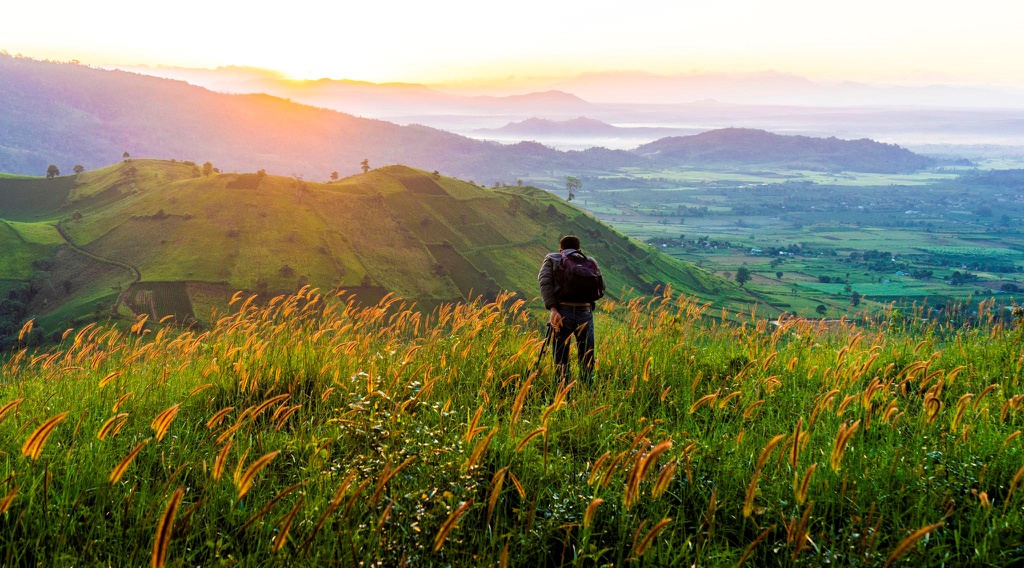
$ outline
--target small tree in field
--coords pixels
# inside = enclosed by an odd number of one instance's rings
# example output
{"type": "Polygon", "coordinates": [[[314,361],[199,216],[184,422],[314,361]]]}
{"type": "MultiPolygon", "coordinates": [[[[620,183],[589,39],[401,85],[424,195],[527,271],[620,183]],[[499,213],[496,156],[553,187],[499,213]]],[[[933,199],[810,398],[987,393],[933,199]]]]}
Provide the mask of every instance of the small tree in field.
{"type": "Polygon", "coordinates": [[[130,161],[131,157],[129,152],[125,151],[122,156],[123,160],[126,162],[130,161]]]}
{"type": "Polygon", "coordinates": [[[50,164],[47,169],[46,174],[47,179],[51,179],[60,176],[60,171],[56,165],[50,164]]]}
{"type": "Polygon", "coordinates": [[[824,316],[827,310],[826,306],[823,304],[819,304],[816,308],[815,310],[818,314],[824,316]]]}
{"type": "Polygon", "coordinates": [[[741,287],[745,285],[751,278],[751,274],[748,268],[742,266],[737,269],[735,276],[735,280],[741,287]]]}
{"type": "Polygon", "coordinates": [[[364,159],[361,163],[361,168],[364,174],[371,170],[368,159],[364,159]]]}
{"type": "Polygon", "coordinates": [[[330,179],[333,181],[337,181],[339,178],[339,174],[337,171],[333,171],[330,175],[330,179]]]}
{"type": "Polygon", "coordinates": [[[74,166],[73,170],[75,174],[79,174],[83,173],[85,169],[84,166],[83,166],[79,164],[74,166]]]}
{"type": "Polygon", "coordinates": [[[578,177],[574,176],[566,176],[565,181],[567,193],[567,201],[571,201],[575,196],[575,192],[582,190],[582,182],[578,177]]]}
{"type": "Polygon", "coordinates": [[[212,164],[210,161],[206,161],[203,165],[203,175],[206,176],[210,176],[212,173],[214,169],[212,164]]]}

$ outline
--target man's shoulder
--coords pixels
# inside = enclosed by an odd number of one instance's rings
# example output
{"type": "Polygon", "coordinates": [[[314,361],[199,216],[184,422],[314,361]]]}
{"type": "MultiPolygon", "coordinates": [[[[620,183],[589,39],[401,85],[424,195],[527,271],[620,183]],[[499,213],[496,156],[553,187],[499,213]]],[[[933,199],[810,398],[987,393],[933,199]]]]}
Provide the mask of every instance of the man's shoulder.
{"type": "Polygon", "coordinates": [[[545,261],[549,260],[559,262],[562,260],[562,256],[560,252],[550,252],[545,257],[545,261]]]}

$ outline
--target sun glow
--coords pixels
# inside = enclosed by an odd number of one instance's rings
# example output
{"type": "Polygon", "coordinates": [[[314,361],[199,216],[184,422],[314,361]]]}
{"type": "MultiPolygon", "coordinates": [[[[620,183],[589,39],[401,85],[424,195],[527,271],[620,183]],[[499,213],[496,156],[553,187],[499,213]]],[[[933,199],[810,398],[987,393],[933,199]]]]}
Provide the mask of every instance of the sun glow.
{"type": "Polygon", "coordinates": [[[30,56],[101,64],[203,67],[238,65],[275,69],[294,79],[347,78],[372,81],[441,82],[572,75],[584,72],[630,69],[661,73],[700,71],[735,72],[775,70],[828,78],[982,81],[1024,84],[1024,44],[1017,30],[1024,19],[1024,6],[992,0],[981,0],[968,7],[948,1],[826,3],[803,0],[729,0],[717,3],[638,0],[627,7],[598,5],[576,0],[555,3],[530,0],[499,6],[461,0],[432,3],[390,2],[326,5],[305,0],[289,3],[287,9],[182,0],[171,8],[163,4],[124,5],[107,0],[91,3],[72,3],[46,0],[7,7],[1,49],[30,56]]]}

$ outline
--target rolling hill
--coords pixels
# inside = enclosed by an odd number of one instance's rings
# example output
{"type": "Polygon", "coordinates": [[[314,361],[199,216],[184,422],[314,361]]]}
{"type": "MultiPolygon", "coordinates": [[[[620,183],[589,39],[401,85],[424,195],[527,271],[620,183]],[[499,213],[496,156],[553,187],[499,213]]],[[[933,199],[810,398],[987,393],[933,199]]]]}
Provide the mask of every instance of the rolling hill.
{"type": "MultiPolygon", "coordinates": [[[[46,62],[0,54],[0,172],[41,175],[51,163],[68,173],[77,163],[89,170],[116,162],[126,150],[135,157],[173,157],[201,162],[210,161],[224,171],[255,171],[261,168],[281,175],[302,174],[308,179],[326,179],[331,172],[356,173],[363,158],[373,165],[401,163],[484,183],[528,177],[531,172],[608,170],[608,152],[560,152],[538,144],[498,145],[419,125],[404,126],[300,104],[265,94],[233,95],[218,93],[178,81],[113,70],[96,69],[73,63],[46,62]]],[[[643,158],[619,151],[611,163],[639,164],[643,158]]]]}
{"type": "Polygon", "coordinates": [[[259,173],[199,175],[192,163],[152,160],[133,160],[73,177],[0,180],[0,237],[7,245],[2,262],[18,267],[7,284],[20,281],[32,289],[31,297],[22,300],[50,331],[70,317],[115,311],[175,316],[179,321],[208,318],[211,307],[222,306],[235,290],[275,293],[295,290],[307,284],[324,289],[344,288],[372,301],[390,292],[425,306],[506,290],[534,299],[538,266],[563,233],[577,233],[603,266],[611,297],[618,297],[625,288],[647,293],[664,284],[719,304],[750,299],[735,284],[668,257],[626,237],[543,189],[511,186],[490,189],[404,166],[389,166],[327,184],[259,173]]]}
{"type": "MultiPolygon", "coordinates": [[[[561,151],[533,142],[502,144],[478,140],[420,125],[405,126],[310,106],[263,94],[236,95],[217,93],[184,82],[114,70],[101,70],[73,63],[46,62],[0,54],[0,172],[39,175],[52,163],[66,173],[79,163],[89,170],[116,162],[125,151],[136,157],[158,156],[212,163],[224,172],[265,170],[282,175],[302,174],[306,179],[326,179],[331,172],[356,173],[362,160],[368,159],[371,165],[400,163],[490,185],[495,181],[608,173],[622,167],[780,164],[789,167],[883,172],[915,170],[933,163],[902,148],[866,140],[849,141],[778,135],[756,130],[723,129],[692,136],[662,138],[631,151],[592,148],[578,151],[561,151]]],[[[523,97],[521,104],[551,104],[567,99],[565,93],[539,93],[523,97]]]]}
{"type": "Polygon", "coordinates": [[[673,165],[682,163],[706,166],[739,165],[767,165],[797,169],[889,173],[905,173],[917,171],[934,165],[934,160],[916,154],[896,145],[876,142],[868,139],[850,140],[779,135],[762,130],[737,128],[725,128],[690,136],[668,137],[638,147],[635,152],[656,162],[673,165]]]}

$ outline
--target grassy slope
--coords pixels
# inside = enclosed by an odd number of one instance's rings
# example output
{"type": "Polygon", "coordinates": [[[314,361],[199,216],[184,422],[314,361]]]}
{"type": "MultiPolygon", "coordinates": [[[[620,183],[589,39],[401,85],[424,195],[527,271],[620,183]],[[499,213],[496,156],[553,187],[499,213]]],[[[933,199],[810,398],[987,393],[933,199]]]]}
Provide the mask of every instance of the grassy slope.
{"type": "Polygon", "coordinates": [[[8,280],[27,280],[34,273],[33,261],[49,255],[51,248],[48,244],[28,241],[10,224],[0,219],[0,251],[4,251],[0,256],[0,278],[8,280]]]}
{"type": "Polygon", "coordinates": [[[720,325],[687,301],[606,303],[599,314],[598,379],[594,385],[573,384],[559,397],[548,362],[536,378],[528,378],[540,344],[519,305],[460,305],[431,315],[332,304],[292,297],[265,309],[250,305],[203,332],[84,330],[70,337],[47,358],[23,353],[1,367],[0,404],[11,404],[0,426],[0,478],[8,480],[0,523],[0,555],[11,565],[143,565],[149,562],[159,520],[176,489],[183,490],[169,546],[169,565],[263,566],[336,565],[497,566],[628,565],[695,566],[762,566],[912,566],[1019,565],[1024,559],[1024,446],[1019,354],[1022,331],[996,327],[983,309],[979,326],[916,327],[920,313],[863,326],[792,320],[780,324],[720,325]],[[35,459],[22,456],[24,442],[50,417],[61,418],[35,459]],[[243,496],[238,478],[262,455],[270,459],[243,496]],[[927,526],[929,537],[902,547],[905,537],[927,526]],[[126,465],[118,482],[108,481],[120,462],[126,465]],[[166,432],[153,419],[168,416],[166,432]],[[117,426],[99,440],[104,424],[117,426]]]}
{"type": "Polygon", "coordinates": [[[65,176],[53,179],[17,177],[6,177],[0,178],[0,218],[19,221],[35,221],[52,217],[53,213],[63,206],[76,183],[75,176],[65,176]]]}
{"type": "Polygon", "coordinates": [[[372,284],[412,299],[434,303],[505,289],[536,296],[536,272],[543,254],[554,248],[561,233],[580,233],[587,249],[600,260],[613,295],[623,288],[647,291],[662,283],[714,302],[736,302],[747,298],[735,285],[663,256],[627,238],[547,192],[530,188],[485,189],[468,183],[401,166],[386,167],[328,184],[300,183],[294,179],[267,175],[255,189],[231,189],[240,177],[230,174],[193,179],[191,166],[151,160],[138,160],[84,175],[64,211],[81,210],[81,221],[63,220],[64,229],[76,244],[101,257],[119,259],[141,270],[143,281],[185,281],[222,282],[235,289],[295,290],[302,281],[324,289],[372,284]],[[129,182],[126,167],[137,171],[129,182]]]}

